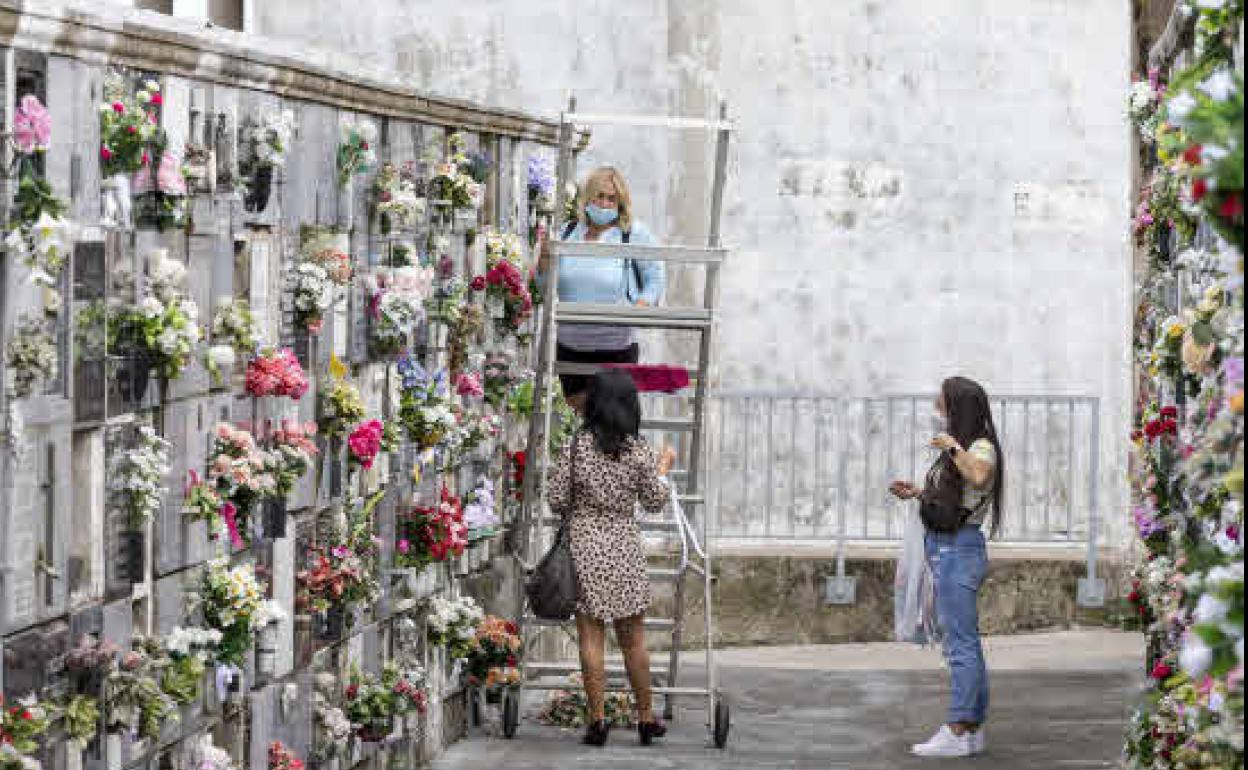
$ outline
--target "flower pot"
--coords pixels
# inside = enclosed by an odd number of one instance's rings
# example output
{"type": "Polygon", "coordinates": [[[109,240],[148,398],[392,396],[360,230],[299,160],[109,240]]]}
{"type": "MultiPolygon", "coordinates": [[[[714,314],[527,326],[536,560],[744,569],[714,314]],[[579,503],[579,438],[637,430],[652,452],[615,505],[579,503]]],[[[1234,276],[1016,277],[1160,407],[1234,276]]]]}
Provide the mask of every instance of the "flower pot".
{"type": "Polygon", "coordinates": [[[318,637],[323,640],[336,640],[342,637],[346,630],[350,628],[353,618],[349,619],[347,609],[341,606],[333,606],[318,615],[318,637]]]}
{"type": "Polygon", "coordinates": [[[264,504],[264,514],[263,518],[264,530],[264,538],[268,540],[283,538],[287,536],[287,524],[288,516],[286,498],[274,500],[267,500],[264,504]]]}
{"type": "Polygon", "coordinates": [[[130,178],[125,173],[118,173],[101,181],[101,207],[102,223],[108,227],[116,227],[124,229],[131,229],[133,225],[131,213],[131,189],[130,178]]]}
{"type": "Polygon", "coordinates": [[[265,165],[257,167],[248,182],[246,195],[244,199],[245,210],[250,213],[261,213],[267,209],[271,195],[273,180],[273,167],[265,165]]]}
{"type": "Polygon", "coordinates": [[[120,581],[132,583],[138,583],[144,579],[145,565],[145,534],[141,531],[126,531],[119,534],[119,551],[117,565],[117,576],[120,581]]]}

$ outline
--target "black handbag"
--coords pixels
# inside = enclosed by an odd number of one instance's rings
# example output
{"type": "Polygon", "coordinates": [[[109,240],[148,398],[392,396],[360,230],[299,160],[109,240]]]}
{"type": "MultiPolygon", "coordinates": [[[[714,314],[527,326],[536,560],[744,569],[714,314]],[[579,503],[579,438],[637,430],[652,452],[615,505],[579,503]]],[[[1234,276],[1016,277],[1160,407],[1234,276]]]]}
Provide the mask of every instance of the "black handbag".
{"type": "Polygon", "coordinates": [[[962,506],[963,481],[947,451],[942,453],[929,469],[920,498],[920,516],[927,530],[938,532],[957,532],[972,513],[962,506]]]}
{"type": "MultiPolygon", "coordinates": [[[[525,591],[532,613],[539,619],[561,621],[569,620],[575,613],[577,602],[577,580],[575,566],[570,547],[568,527],[570,516],[561,523],[552,546],[526,578],[525,591]]],[[[576,465],[576,452],[577,438],[573,437],[569,478],[571,508],[575,513],[576,465]]]]}

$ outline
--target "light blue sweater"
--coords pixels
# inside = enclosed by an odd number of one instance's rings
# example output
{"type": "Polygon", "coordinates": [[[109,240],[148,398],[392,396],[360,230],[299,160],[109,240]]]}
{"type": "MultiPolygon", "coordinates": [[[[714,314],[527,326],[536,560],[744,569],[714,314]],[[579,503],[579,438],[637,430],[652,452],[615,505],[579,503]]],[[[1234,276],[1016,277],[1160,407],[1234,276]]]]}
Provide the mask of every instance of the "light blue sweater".
{"type": "MultiPolygon", "coordinates": [[[[632,304],[640,300],[655,306],[662,297],[666,282],[664,263],[636,260],[637,270],[625,259],[602,259],[582,257],[563,257],[559,263],[558,294],[560,302],[579,302],[603,304],[632,304]],[[637,272],[642,279],[639,286],[637,272]]],[[[634,337],[632,328],[596,325],[560,324],[558,330],[558,343],[575,350],[621,350],[632,344],[634,337]]],[[[654,245],[656,241],[651,231],[643,223],[634,221],[631,226],[630,245],[654,245]]],[[[600,233],[598,243],[622,243],[622,232],[617,226],[600,233]]],[[[587,227],[579,222],[566,240],[583,241],[587,227]]]]}

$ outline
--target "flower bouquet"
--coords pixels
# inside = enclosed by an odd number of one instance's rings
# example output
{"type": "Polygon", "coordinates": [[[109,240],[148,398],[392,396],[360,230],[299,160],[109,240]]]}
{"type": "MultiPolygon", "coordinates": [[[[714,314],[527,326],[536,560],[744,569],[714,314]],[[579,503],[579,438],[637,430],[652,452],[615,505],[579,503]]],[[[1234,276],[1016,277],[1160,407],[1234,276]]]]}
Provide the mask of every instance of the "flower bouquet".
{"type": "Polygon", "coordinates": [[[475,210],[480,207],[483,197],[483,186],[480,179],[474,178],[474,171],[478,171],[477,166],[465,151],[465,139],[460,133],[452,133],[449,138],[451,157],[447,162],[439,164],[430,183],[433,196],[438,200],[449,201],[453,210],[475,210]]]}
{"type": "Polygon", "coordinates": [[[304,764],[291,749],[287,747],[280,741],[274,741],[269,745],[267,766],[269,770],[304,770],[304,764]]]}
{"type": "Polygon", "coordinates": [[[212,339],[216,342],[228,345],[239,353],[248,354],[255,350],[258,342],[258,332],[256,319],[245,299],[230,297],[223,297],[218,300],[211,327],[212,339]]]}
{"type": "Polygon", "coordinates": [[[382,165],[375,179],[373,189],[374,207],[379,219],[379,228],[382,234],[388,234],[394,229],[402,229],[412,227],[426,213],[426,201],[417,194],[414,163],[410,161],[399,167],[389,162],[382,165]]]}
{"type": "Polygon", "coordinates": [[[426,318],[425,303],[431,293],[434,272],[432,268],[401,267],[390,269],[380,269],[365,279],[364,287],[369,299],[368,311],[370,320],[371,342],[376,353],[383,355],[397,353],[413,341],[417,327],[426,318]]]}
{"type": "Polygon", "coordinates": [[[101,175],[105,177],[134,172],[150,162],[149,144],[157,140],[161,132],[159,125],[159,114],[163,99],[158,82],[149,80],[132,96],[127,93],[129,89],[124,77],[112,72],[105,82],[105,102],[100,105],[100,149],[101,175]]]}
{"type": "Polygon", "coordinates": [[[220,422],[215,428],[213,448],[210,454],[207,479],[223,501],[220,513],[226,524],[232,542],[239,545],[248,535],[250,518],[257,505],[265,499],[276,495],[278,490],[279,457],[259,448],[249,431],[220,422]]]}
{"type": "MultiPolygon", "coordinates": [[[[585,696],[581,674],[579,672],[569,676],[570,690],[553,691],[538,716],[538,721],[546,725],[568,728],[577,728],[585,726],[585,716],[588,712],[588,705],[585,696]]],[[[607,692],[605,696],[605,717],[607,722],[615,727],[630,728],[634,723],[635,708],[631,692],[607,692]]]]}
{"type": "Polygon", "coordinates": [[[309,388],[308,379],[298,359],[290,348],[262,351],[249,363],[246,375],[246,391],[254,397],[285,396],[297,401],[309,388]]]}
{"type": "Polygon", "coordinates": [[[489,701],[497,701],[503,688],[519,682],[517,668],[522,649],[522,643],[517,625],[513,622],[491,615],[486,615],[479,621],[472,638],[467,656],[467,667],[470,685],[483,688],[489,701]]]}
{"type": "Polygon", "coordinates": [[[180,705],[192,704],[199,697],[206,665],[214,659],[223,637],[218,629],[177,626],[163,640],[164,653],[170,658],[161,675],[161,689],[180,705]]]}
{"type": "Polygon", "coordinates": [[[152,521],[161,509],[165,490],[164,483],[170,469],[169,453],[171,446],[169,442],[158,436],[150,426],[145,425],[139,428],[136,446],[115,456],[108,474],[110,488],[117,493],[128,516],[129,525],[134,529],[139,529],[147,522],[152,521]]]}
{"type": "Polygon", "coordinates": [[[168,258],[165,250],[159,250],[152,255],[148,278],[137,307],[118,308],[110,318],[110,347],[123,353],[135,356],[144,368],[155,368],[161,378],[170,379],[177,377],[190,361],[195,347],[200,340],[197,305],[185,295],[183,287],[187,269],[182,263],[168,258]]]}
{"type": "Polygon", "coordinates": [[[339,299],[341,290],[350,284],[353,271],[346,235],[309,229],[304,233],[305,241],[301,250],[301,258],[294,268],[292,280],[296,321],[314,335],[319,332],[324,322],[324,315],[339,299]]]}
{"type": "Polygon", "coordinates": [[[249,151],[244,160],[241,171],[247,178],[247,191],[244,202],[247,211],[255,213],[265,210],[271,195],[273,170],[284,166],[295,123],[294,114],[289,109],[279,112],[268,112],[246,127],[243,134],[243,144],[249,151]]]}
{"type": "Polygon", "coordinates": [[[355,731],[355,727],[342,708],[331,704],[336,700],[337,687],[334,675],[327,673],[317,675],[316,689],[314,695],[314,725],[313,758],[320,761],[333,759],[346,754],[350,739],[355,731]]]}
{"type": "Polygon", "coordinates": [[[367,172],[376,162],[376,154],[373,148],[377,139],[377,128],[371,121],[362,120],[358,122],[345,122],[340,125],[340,139],[336,158],[339,187],[346,187],[353,176],[367,172]]]}
{"type": "Polygon", "coordinates": [[[371,468],[378,454],[383,451],[392,452],[398,450],[398,439],[397,432],[392,425],[373,418],[362,423],[354,429],[347,439],[348,446],[349,462],[366,470],[371,468]]]}
{"type": "Polygon", "coordinates": [[[293,491],[294,485],[310,468],[314,458],[319,453],[314,441],[318,424],[314,421],[301,422],[292,420],[283,420],[279,428],[274,431],[272,437],[272,454],[276,455],[277,461],[275,472],[275,492],[278,497],[286,497],[293,491]]]}
{"type": "Polygon", "coordinates": [[[450,600],[437,595],[431,602],[428,623],[428,639],[434,645],[445,648],[452,659],[466,659],[472,650],[477,626],[483,618],[484,614],[478,604],[469,595],[450,600]]]}
{"type": "Polygon", "coordinates": [[[478,482],[477,486],[471,494],[463,509],[463,519],[468,532],[468,538],[470,542],[494,536],[497,532],[500,521],[495,511],[494,485],[492,480],[483,476],[478,482]]]}
{"type": "Polygon", "coordinates": [[[317,420],[320,433],[331,439],[345,435],[351,427],[364,419],[365,415],[362,397],[357,387],[345,377],[345,368],[335,359],[331,362],[329,384],[318,392],[317,420]]]}
{"type": "Polygon", "coordinates": [[[10,339],[6,350],[8,366],[14,373],[14,397],[23,398],[35,392],[37,384],[51,382],[56,376],[58,360],[54,327],[45,319],[26,316],[18,323],[10,339]]]}
{"type": "Polygon", "coordinates": [[[515,333],[532,313],[533,303],[529,290],[522,245],[519,238],[513,234],[491,231],[486,234],[486,254],[487,274],[473,278],[471,285],[474,291],[485,291],[487,306],[498,330],[503,333],[515,333]]]}
{"type": "Polygon", "coordinates": [[[105,724],[108,731],[114,733],[134,732],[141,738],[158,740],[166,723],[177,723],[180,719],[175,700],[160,687],[160,660],[150,654],[145,641],[136,637],[133,650],[123,654],[108,676],[105,685],[105,724]]]}
{"type": "Polygon", "coordinates": [[[32,770],[42,765],[31,756],[39,750],[39,740],[48,729],[51,722],[48,712],[38,701],[33,694],[17,700],[7,705],[0,693],[0,767],[24,770],[32,770]]]}
{"type": "Polygon", "coordinates": [[[403,380],[400,401],[399,419],[405,429],[410,440],[422,450],[434,448],[456,427],[454,404],[450,395],[445,372],[439,371],[432,376],[428,375],[416,360],[409,356],[400,362],[399,370],[403,380]]]}
{"type": "Polygon", "coordinates": [[[400,713],[400,700],[407,700],[407,696],[396,691],[395,686],[398,682],[397,673],[391,667],[387,667],[380,678],[362,672],[357,668],[352,669],[344,695],[346,700],[346,717],[356,726],[356,733],[361,741],[372,743],[384,741],[394,729],[394,717],[400,713]]]}
{"type": "Polygon", "coordinates": [[[225,560],[215,560],[209,563],[201,584],[198,600],[207,628],[219,632],[220,641],[215,650],[215,658],[218,663],[241,667],[246,649],[250,646],[255,632],[285,616],[279,605],[264,598],[266,588],[258,581],[251,563],[230,568],[225,560]]]}

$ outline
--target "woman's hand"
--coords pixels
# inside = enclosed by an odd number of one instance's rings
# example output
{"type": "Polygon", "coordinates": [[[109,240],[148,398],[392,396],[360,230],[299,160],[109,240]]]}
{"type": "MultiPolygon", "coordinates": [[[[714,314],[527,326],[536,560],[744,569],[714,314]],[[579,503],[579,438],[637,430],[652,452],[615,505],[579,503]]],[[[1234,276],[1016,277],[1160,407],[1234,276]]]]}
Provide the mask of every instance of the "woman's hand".
{"type": "Polygon", "coordinates": [[[657,466],[658,475],[663,476],[667,476],[676,458],[676,452],[671,446],[665,446],[660,454],[657,466]]]}
{"type": "Polygon", "coordinates": [[[909,500],[919,497],[922,491],[912,483],[906,481],[898,480],[889,485],[889,492],[899,499],[904,500],[909,500]]]}
{"type": "Polygon", "coordinates": [[[953,437],[943,432],[936,435],[930,442],[931,446],[942,451],[946,451],[955,448],[960,451],[963,449],[957,441],[953,437]]]}

